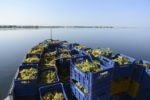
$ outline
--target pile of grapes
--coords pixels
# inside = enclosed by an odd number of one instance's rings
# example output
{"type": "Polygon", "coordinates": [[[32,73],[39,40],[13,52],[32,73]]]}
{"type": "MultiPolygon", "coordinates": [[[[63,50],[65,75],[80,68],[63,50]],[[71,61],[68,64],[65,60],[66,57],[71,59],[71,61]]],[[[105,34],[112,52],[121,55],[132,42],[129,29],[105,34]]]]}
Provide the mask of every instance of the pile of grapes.
{"type": "Polygon", "coordinates": [[[44,100],[65,100],[65,98],[63,94],[59,92],[55,92],[51,93],[53,92],[49,92],[45,94],[42,98],[44,100]]]}
{"type": "Polygon", "coordinates": [[[77,82],[75,83],[78,88],[84,93],[87,93],[87,90],[84,88],[82,86],[80,83],[81,82],[77,82]]]}
{"type": "Polygon", "coordinates": [[[119,65],[128,64],[130,63],[130,61],[127,57],[123,57],[119,55],[119,56],[113,59],[113,61],[118,63],[119,65]]]}
{"type": "Polygon", "coordinates": [[[83,72],[85,73],[90,72],[97,72],[103,70],[103,68],[102,68],[98,65],[91,62],[90,62],[86,59],[85,61],[78,63],[76,63],[77,68],[78,68],[83,72]]]}
{"type": "Polygon", "coordinates": [[[26,58],[22,61],[25,63],[37,63],[41,60],[35,55],[34,55],[31,57],[26,58]]]}
{"type": "Polygon", "coordinates": [[[36,68],[32,68],[32,67],[28,69],[24,69],[20,70],[18,78],[18,80],[27,80],[36,79],[37,77],[37,69],[36,68]]]}
{"type": "Polygon", "coordinates": [[[41,74],[40,83],[45,84],[53,83],[58,81],[57,78],[56,72],[50,71],[52,70],[48,70],[46,71],[45,71],[41,74]]]}

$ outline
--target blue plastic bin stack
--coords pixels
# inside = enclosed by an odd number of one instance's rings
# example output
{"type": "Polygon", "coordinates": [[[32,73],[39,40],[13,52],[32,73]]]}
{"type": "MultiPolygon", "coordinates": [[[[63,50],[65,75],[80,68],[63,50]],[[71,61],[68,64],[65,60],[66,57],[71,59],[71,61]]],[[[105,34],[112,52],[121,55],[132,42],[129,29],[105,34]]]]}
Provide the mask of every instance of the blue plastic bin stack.
{"type": "MultiPolygon", "coordinates": [[[[150,62],[142,60],[137,63],[134,58],[121,54],[113,55],[111,52],[108,56],[102,55],[109,52],[103,53],[96,57],[91,54],[89,54],[85,51],[92,49],[93,48],[87,48],[77,43],[70,43],[66,41],[61,41],[49,39],[42,42],[38,45],[43,48],[42,52],[36,51],[39,53],[27,53],[26,58],[29,58],[35,56],[39,57],[39,62],[35,62],[27,63],[23,62],[20,66],[18,70],[17,74],[14,80],[14,92],[15,96],[20,97],[26,97],[31,96],[36,97],[36,100],[43,100],[43,96],[48,93],[52,93],[59,92],[63,93],[65,100],[150,100],[150,68],[142,66],[146,64],[150,64],[150,62]],[[87,60],[91,63],[98,63],[94,61],[98,61],[101,65],[97,65],[103,69],[96,72],[84,72],[79,69],[76,64],[87,60]],[[20,75],[19,71],[23,69],[28,69],[31,68],[36,68],[38,72],[35,79],[24,80],[18,79],[19,75],[20,75]],[[41,82],[42,75],[47,72],[56,72],[56,77],[55,82],[49,83],[45,82],[41,82]],[[113,60],[119,56],[121,56],[129,59],[129,64],[124,64],[120,65],[113,60]],[[68,54],[72,57],[67,58],[59,56],[62,54],[68,54]],[[51,64],[50,61],[54,57],[56,62],[51,64]],[[81,89],[80,87],[81,84],[81,89]]],[[[105,51],[105,48],[100,50],[105,51]]],[[[18,99],[21,100],[23,99],[18,99]]]]}
{"type": "Polygon", "coordinates": [[[88,56],[83,56],[72,59],[71,64],[71,70],[70,74],[71,80],[71,85],[72,91],[77,99],[80,100],[109,100],[110,94],[111,86],[113,71],[113,67],[114,66],[110,65],[109,66],[104,64],[100,66],[104,69],[102,71],[96,72],[95,73],[91,72],[85,73],[80,70],[76,67],[76,63],[79,62],[85,61],[86,59],[90,61],[91,63],[92,61],[91,57],[87,55],[88,56]],[[83,87],[84,88],[87,90],[87,93],[83,93],[75,84],[74,81],[79,82],[83,87]]]}
{"type": "Polygon", "coordinates": [[[58,40],[54,40],[51,39],[46,41],[48,44],[48,49],[53,49],[61,46],[62,43],[58,40]],[[51,43],[54,42],[56,43],[51,43]]]}
{"type": "Polygon", "coordinates": [[[59,54],[57,61],[58,74],[60,78],[60,81],[63,82],[68,82],[70,79],[70,61],[71,57],[70,53],[70,49],[65,47],[62,47],[58,48],[58,56],[59,54]],[[68,55],[68,57],[63,57],[60,55],[68,55]],[[70,54],[70,58],[69,56],[70,54]]]}
{"type": "MultiPolygon", "coordinates": [[[[137,61],[134,62],[134,67],[132,77],[132,79],[139,83],[142,81],[143,74],[145,69],[146,68],[142,67],[143,66],[136,63],[137,61]]],[[[142,63],[144,62],[140,60],[139,62],[142,63]]]]}
{"type": "Polygon", "coordinates": [[[33,96],[37,95],[37,79],[38,75],[36,75],[36,79],[25,80],[19,79],[18,78],[20,75],[19,71],[23,69],[25,69],[34,68],[38,70],[38,66],[36,65],[22,65],[19,67],[18,74],[15,78],[14,81],[14,92],[15,96],[33,96]]]}
{"type": "Polygon", "coordinates": [[[40,88],[39,89],[40,96],[40,100],[44,100],[43,99],[42,97],[47,93],[51,93],[58,92],[63,94],[64,98],[64,100],[68,100],[68,99],[64,90],[63,84],[61,83],[56,83],[56,84],[45,86],[44,86],[40,88]]]}
{"type": "Polygon", "coordinates": [[[137,99],[140,100],[149,100],[150,98],[150,68],[145,68],[143,65],[147,64],[150,65],[150,62],[142,60],[141,62],[142,63],[138,65],[137,63],[136,65],[136,69],[137,67],[140,68],[139,74],[141,75],[140,78],[133,77],[135,78],[133,79],[138,79],[138,80],[140,83],[140,89],[137,99]]]}
{"type": "Polygon", "coordinates": [[[65,66],[68,67],[70,66],[70,59],[71,57],[60,57],[61,53],[62,54],[70,55],[71,56],[70,51],[71,50],[67,48],[63,48],[69,51],[65,52],[61,52],[60,50],[58,50],[59,56],[58,61],[59,59],[59,65],[63,67],[65,66]]]}
{"type": "Polygon", "coordinates": [[[59,81],[59,79],[56,68],[51,68],[47,69],[39,70],[38,77],[38,86],[40,87],[52,84],[58,83],[59,81]],[[49,83],[44,83],[42,82],[43,78],[42,80],[42,74],[43,76],[46,72],[47,74],[49,72],[55,72],[56,73],[55,82],[49,83]]]}
{"type": "MultiPolygon", "coordinates": [[[[20,74],[19,72],[24,69],[28,69],[33,68],[37,69],[37,72],[38,72],[39,68],[40,62],[43,52],[39,53],[34,53],[34,54],[29,52],[29,54],[28,52],[25,58],[29,58],[35,56],[39,58],[39,62],[30,62],[32,63],[22,62],[22,63],[19,68],[17,72],[17,74],[14,80],[14,90],[15,96],[33,96],[33,97],[37,95],[38,94],[37,90],[38,90],[37,86],[38,87],[37,81],[38,77],[38,73],[37,74],[36,77],[36,79],[31,79],[27,80],[19,79],[17,78],[21,75],[20,74]]],[[[40,46],[38,45],[34,47],[40,46]]],[[[44,49],[43,47],[42,49],[44,49]]]]}
{"type": "Polygon", "coordinates": [[[130,63],[128,64],[119,65],[117,62],[114,62],[114,67],[113,80],[114,80],[127,77],[131,77],[132,76],[133,68],[133,63],[135,60],[135,59],[125,55],[121,54],[118,54],[113,57],[111,58],[113,59],[119,56],[126,57],[128,58],[130,63]]]}

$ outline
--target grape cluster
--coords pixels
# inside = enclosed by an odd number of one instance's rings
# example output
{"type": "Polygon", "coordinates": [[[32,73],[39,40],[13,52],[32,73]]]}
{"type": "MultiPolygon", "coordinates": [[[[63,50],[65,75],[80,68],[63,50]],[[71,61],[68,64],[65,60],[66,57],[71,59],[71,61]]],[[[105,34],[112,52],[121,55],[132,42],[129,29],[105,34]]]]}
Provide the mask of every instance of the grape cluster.
{"type": "Polygon", "coordinates": [[[27,69],[23,69],[19,71],[19,75],[18,79],[20,80],[24,80],[35,79],[37,75],[37,69],[30,67],[32,68],[27,69]]]}
{"type": "Polygon", "coordinates": [[[118,63],[119,65],[128,64],[130,63],[129,59],[126,57],[119,56],[114,59],[113,60],[113,61],[118,63]]]}
{"type": "Polygon", "coordinates": [[[49,92],[45,94],[42,98],[44,100],[65,100],[64,95],[62,93],[58,92],[53,92],[55,93],[49,92]]]}
{"type": "Polygon", "coordinates": [[[102,68],[96,64],[95,64],[91,62],[89,62],[86,58],[86,60],[80,63],[76,63],[77,69],[78,67],[81,71],[86,73],[87,72],[97,72],[101,70],[103,70],[103,68],[102,68]]]}
{"type": "Polygon", "coordinates": [[[25,63],[37,63],[41,60],[35,55],[34,55],[31,57],[26,58],[22,61],[25,63]]]}
{"type": "Polygon", "coordinates": [[[57,81],[57,79],[56,72],[54,72],[49,70],[44,72],[41,74],[41,83],[43,84],[48,83],[52,83],[57,81]]]}

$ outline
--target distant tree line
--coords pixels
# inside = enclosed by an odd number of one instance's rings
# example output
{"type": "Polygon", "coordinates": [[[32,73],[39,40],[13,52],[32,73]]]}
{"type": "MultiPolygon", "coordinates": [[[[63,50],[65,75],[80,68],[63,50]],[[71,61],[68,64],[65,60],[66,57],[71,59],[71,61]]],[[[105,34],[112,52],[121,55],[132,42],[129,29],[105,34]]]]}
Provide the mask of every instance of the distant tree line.
{"type": "Polygon", "coordinates": [[[0,28],[115,28],[112,26],[34,26],[28,25],[24,26],[18,25],[0,25],[0,28]]]}

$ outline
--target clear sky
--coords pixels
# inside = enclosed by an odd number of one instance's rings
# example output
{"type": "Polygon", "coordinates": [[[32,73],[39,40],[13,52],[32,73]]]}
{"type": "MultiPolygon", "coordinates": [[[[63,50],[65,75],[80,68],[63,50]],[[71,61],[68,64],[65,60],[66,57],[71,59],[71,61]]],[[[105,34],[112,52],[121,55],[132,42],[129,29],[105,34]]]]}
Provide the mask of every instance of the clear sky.
{"type": "Polygon", "coordinates": [[[150,0],[1,0],[0,3],[0,25],[8,25],[6,24],[17,25],[102,25],[123,26],[146,26],[150,27],[150,0]]]}

